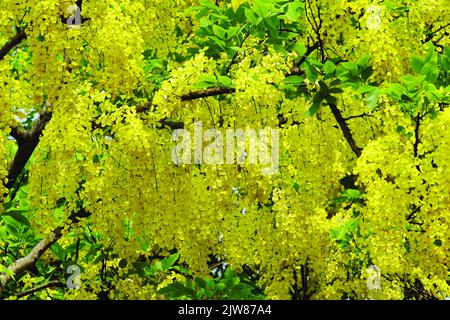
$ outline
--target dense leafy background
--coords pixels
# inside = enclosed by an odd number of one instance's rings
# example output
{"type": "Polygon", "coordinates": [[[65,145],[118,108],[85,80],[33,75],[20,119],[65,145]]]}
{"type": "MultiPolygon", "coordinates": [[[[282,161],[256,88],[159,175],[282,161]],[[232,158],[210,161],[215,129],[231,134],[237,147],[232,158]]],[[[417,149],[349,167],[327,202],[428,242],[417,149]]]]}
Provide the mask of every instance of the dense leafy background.
{"type": "Polygon", "coordinates": [[[450,219],[449,114],[450,90],[450,11],[447,0],[291,0],[216,1],[202,0],[76,1],[81,10],[81,25],[69,27],[66,23],[75,1],[49,0],[4,0],[0,9],[0,175],[3,181],[0,235],[0,298],[18,299],[443,299],[449,297],[450,219]],[[261,168],[247,163],[232,165],[174,165],[170,159],[173,129],[193,130],[195,121],[202,121],[205,128],[280,129],[280,167],[277,175],[261,175],[261,168]],[[25,269],[15,274],[14,262],[29,255],[41,243],[48,244],[25,269]],[[80,288],[69,289],[74,265],[80,272],[80,288]],[[367,285],[375,276],[380,286],[367,285]]]}

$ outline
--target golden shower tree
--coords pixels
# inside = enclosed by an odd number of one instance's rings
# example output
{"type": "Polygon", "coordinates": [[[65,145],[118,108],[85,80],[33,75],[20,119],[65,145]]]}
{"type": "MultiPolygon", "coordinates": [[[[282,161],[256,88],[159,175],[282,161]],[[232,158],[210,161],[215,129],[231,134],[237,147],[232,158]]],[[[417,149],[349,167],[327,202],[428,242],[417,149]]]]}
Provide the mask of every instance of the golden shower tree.
{"type": "Polygon", "coordinates": [[[441,299],[450,296],[449,278],[450,244],[450,152],[450,117],[450,9],[446,0],[292,0],[220,0],[138,0],[73,1],[59,0],[3,0],[0,9],[0,167],[2,203],[0,225],[0,297],[14,299],[173,299],[177,298],[362,299],[441,299]],[[194,133],[199,122],[204,129],[258,131],[268,127],[279,135],[276,171],[264,174],[263,164],[249,162],[249,141],[233,163],[198,161],[173,162],[174,132],[194,133]]]}

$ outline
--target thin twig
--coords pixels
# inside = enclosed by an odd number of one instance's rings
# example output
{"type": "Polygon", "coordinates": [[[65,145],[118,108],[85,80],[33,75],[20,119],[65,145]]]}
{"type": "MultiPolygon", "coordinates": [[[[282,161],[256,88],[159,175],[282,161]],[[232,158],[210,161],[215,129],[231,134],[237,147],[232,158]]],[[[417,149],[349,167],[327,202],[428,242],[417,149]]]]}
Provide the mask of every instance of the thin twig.
{"type": "Polygon", "coordinates": [[[52,287],[57,287],[62,288],[66,286],[67,285],[59,281],[51,281],[46,284],[30,289],[29,290],[18,293],[16,296],[18,299],[29,295],[52,287]]]}

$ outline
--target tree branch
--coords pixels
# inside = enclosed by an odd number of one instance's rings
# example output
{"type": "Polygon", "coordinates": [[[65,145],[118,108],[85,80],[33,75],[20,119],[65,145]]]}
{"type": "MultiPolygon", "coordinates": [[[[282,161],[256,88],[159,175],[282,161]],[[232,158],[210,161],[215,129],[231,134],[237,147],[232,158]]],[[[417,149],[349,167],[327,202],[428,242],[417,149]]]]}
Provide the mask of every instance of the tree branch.
{"type": "Polygon", "coordinates": [[[3,47],[0,48],[0,60],[2,60],[12,49],[23,41],[27,37],[25,32],[22,30],[18,30],[18,31],[14,37],[10,39],[10,41],[6,43],[3,47]]]}
{"type": "MultiPolygon", "coordinates": [[[[49,235],[42,240],[24,257],[17,260],[8,267],[8,270],[14,274],[14,275],[18,275],[34,266],[38,259],[55,243],[61,238],[63,229],[68,227],[73,223],[77,223],[80,219],[89,217],[92,214],[84,209],[80,210],[72,213],[68,218],[64,226],[55,228],[49,235]]],[[[7,284],[11,281],[12,277],[8,274],[0,274],[0,293],[5,289],[7,284]]]]}
{"type": "Polygon", "coordinates": [[[352,150],[357,157],[361,156],[362,149],[357,146],[350,129],[347,124],[340,111],[336,105],[332,103],[329,103],[330,108],[334,117],[338,123],[344,136],[352,150]]]}
{"type": "Polygon", "coordinates": [[[11,189],[14,184],[37,146],[39,142],[42,133],[45,127],[51,118],[51,114],[44,109],[39,118],[33,128],[25,132],[17,128],[12,128],[11,134],[15,137],[17,141],[19,146],[14,158],[9,165],[8,170],[8,174],[7,179],[6,188],[11,189]]]}
{"type": "MultiPolygon", "coordinates": [[[[29,254],[24,257],[17,260],[11,265],[7,269],[13,273],[13,274],[17,275],[31,268],[36,262],[45,252],[49,248],[61,237],[62,233],[62,228],[58,227],[50,233],[50,235],[46,237],[42,240],[33,248],[29,254]]],[[[9,274],[0,274],[0,292],[4,290],[6,286],[12,278],[9,274]]]]}
{"type": "Polygon", "coordinates": [[[13,126],[11,126],[11,129],[10,134],[18,143],[19,144],[23,144],[26,139],[27,133],[23,129],[19,127],[21,125],[17,124],[13,126]]]}
{"type": "Polygon", "coordinates": [[[66,286],[67,285],[62,282],[58,281],[51,281],[46,284],[39,286],[36,287],[26,291],[18,293],[19,294],[15,295],[18,299],[26,296],[40,291],[49,288],[54,287],[58,287],[62,288],[66,286]]]}
{"type": "Polygon", "coordinates": [[[418,156],[418,149],[420,142],[420,126],[421,116],[419,111],[415,119],[415,128],[414,133],[415,137],[414,146],[413,144],[414,157],[417,158],[418,156]]]}
{"type": "Polygon", "coordinates": [[[346,121],[354,119],[362,118],[367,117],[373,117],[373,115],[365,113],[358,115],[350,116],[346,118],[343,119],[346,121]]]}
{"type": "MultiPolygon", "coordinates": [[[[414,158],[418,158],[419,156],[419,145],[421,142],[420,131],[420,127],[421,121],[423,118],[419,111],[415,119],[415,128],[414,133],[415,139],[413,147],[414,157],[414,158]]],[[[417,163],[416,168],[420,173],[422,173],[419,163],[418,165],[417,163]]]]}
{"type": "Polygon", "coordinates": [[[235,93],[237,89],[231,88],[227,88],[217,87],[215,88],[209,88],[204,90],[198,91],[194,91],[187,94],[181,96],[181,100],[184,101],[189,101],[212,96],[235,93]]]}
{"type": "Polygon", "coordinates": [[[425,43],[432,40],[434,36],[435,35],[439,32],[445,29],[450,26],[450,23],[447,24],[442,26],[434,31],[430,32],[427,36],[422,42],[423,43],[425,43]]]}
{"type": "Polygon", "coordinates": [[[286,77],[294,75],[302,75],[304,74],[304,70],[300,69],[300,66],[304,63],[311,53],[312,53],[320,47],[320,46],[319,42],[315,42],[313,45],[308,47],[306,52],[297,63],[296,62],[294,66],[290,71],[290,72],[285,75],[286,77]]]}

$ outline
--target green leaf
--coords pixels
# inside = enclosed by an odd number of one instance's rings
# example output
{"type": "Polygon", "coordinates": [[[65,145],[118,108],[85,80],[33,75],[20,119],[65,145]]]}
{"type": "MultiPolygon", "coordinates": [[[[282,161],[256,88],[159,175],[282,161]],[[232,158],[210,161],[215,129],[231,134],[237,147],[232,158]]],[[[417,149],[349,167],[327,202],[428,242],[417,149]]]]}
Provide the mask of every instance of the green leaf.
{"type": "Polygon", "coordinates": [[[198,286],[200,288],[207,288],[207,283],[203,278],[197,277],[196,279],[195,277],[195,282],[198,286]]]}
{"type": "Polygon", "coordinates": [[[426,77],[427,76],[422,75],[416,76],[412,76],[409,75],[401,77],[403,78],[400,79],[406,84],[408,92],[409,91],[413,91],[421,86],[426,77]]]}
{"type": "Polygon", "coordinates": [[[178,266],[174,266],[172,269],[177,271],[183,274],[189,274],[189,270],[185,268],[178,266]]]}
{"type": "Polygon", "coordinates": [[[230,46],[227,51],[227,53],[231,56],[232,56],[237,52],[241,53],[241,54],[245,52],[241,47],[237,46],[230,46]]]}
{"type": "Polygon", "coordinates": [[[428,62],[427,64],[426,62],[422,68],[421,73],[426,76],[425,79],[427,81],[433,83],[435,83],[438,78],[439,74],[439,70],[437,64],[438,63],[432,63],[428,62]]]}
{"type": "Polygon", "coordinates": [[[4,211],[8,211],[9,209],[13,207],[15,202],[13,201],[9,201],[11,202],[6,202],[1,205],[3,205],[3,209],[4,211]]]}
{"type": "Polygon", "coordinates": [[[346,62],[342,64],[343,69],[347,70],[350,74],[355,76],[359,75],[359,69],[357,64],[353,62],[346,62]]]}
{"type": "Polygon", "coordinates": [[[271,6],[270,2],[263,0],[255,0],[253,6],[253,10],[260,16],[264,18],[268,17],[269,16],[272,5],[271,6]]]}
{"type": "Polygon", "coordinates": [[[259,19],[254,11],[247,8],[245,8],[244,11],[245,16],[253,25],[257,25],[259,24],[261,20],[259,19]]]}
{"type": "Polygon", "coordinates": [[[293,76],[289,76],[284,79],[284,83],[287,85],[292,85],[297,86],[303,83],[304,79],[302,76],[294,75],[293,76]]]}
{"type": "Polygon", "coordinates": [[[143,251],[147,251],[150,246],[150,242],[147,240],[143,238],[138,238],[137,241],[138,244],[140,249],[143,251]]]}
{"type": "Polygon", "coordinates": [[[377,107],[378,104],[379,90],[378,88],[375,88],[366,98],[367,105],[370,110],[372,110],[377,107]]]}
{"type": "Polygon", "coordinates": [[[344,92],[344,90],[340,88],[336,87],[332,88],[329,91],[330,93],[335,94],[339,94],[344,92]]]}
{"type": "Polygon", "coordinates": [[[372,74],[373,74],[374,70],[371,66],[367,66],[369,67],[365,67],[361,72],[361,78],[364,83],[369,79],[372,74]]]}
{"type": "Polygon", "coordinates": [[[397,99],[399,99],[403,96],[402,95],[406,94],[406,88],[403,86],[397,83],[394,83],[388,86],[385,90],[386,93],[393,97],[397,99]]]}
{"type": "Polygon", "coordinates": [[[216,44],[223,50],[225,51],[227,50],[227,46],[225,41],[222,39],[218,37],[213,35],[209,35],[208,38],[216,44]]]}
{"type": "Polygon", "coordinates": [[[61,53],[57,53],[56,57],[56,61],[61,63],[62,62],[64,61],[64,57],[61,53]]]}
{"type": "Polygon", "coordinates": [[[298,54],[301,57],[305,55],[307,51],[307,49],[304,43],[302,42],[297,42],[293,47],[294,49],[298,54]]]}
{"type": "Polygon", "coordinates": [[[396,131],[397,133],[405,135],[404,134],[406,133],[406,129],[402,126],[397,126],[396,131]]]}
{"type": "Polygon", "coordinates": [[[360,191],[356,189],[346,189],[341,195],[348,201],[354,201],[359,200],[359,199],[361,195],[360,191]]]}
{"type": "Polygon", "coordinates": [[[212,10],[213,11],[217,13],[220,13],[220,8],[215,5],[215,3],[207,0],[200,0],[199,3],[201,6],[212,10]]]}
{"type": "Polygon", "coordinates": [[[201,81],[193,85],[194,88],[198,88],[199,89],[212,87],[217,86],[219,85],[217,77],[212,75],[205,75],[201,77],[201,81]]]}
{"type": "Polygon", "coordinates": [[[429,42],[428,45],[427,53],[424,59],[424,64],[429,63],[437,64],[438,60],[438,56],[435,50],[435,48],[432,42],[429,42]]]}
{"type": "Polygon", "coordinates": [[[23,214],[24,213],[28,211],[22,210],[10,210],[2,214],[2,216],[3,218],[10,217],[16,221],[20,224],[28,227],[32,227],[31,226],[28,220],[23,214]]]}
{"type": "Polygon", "coordinates": [[[420,57],[414,55],[410,57],[410,61],[413,71],[418,74],[419,72],[420,74],[423,67],[424,63],[420,57]]]}
{"type": "Polygon", "coordinates": [[[361,57],[358,61],[358,65],[362,67],[364,67],[368,66],[368,65],[370,61],[370,55],[365,55],[361,57]]]}
{"type": "Polygon", "coordinates": [[[325,74],[326,75],[330,75],[334,73],[336,69],[336,66],[332,61],[328,60],[328,62],[327,60],[323,66],[323,70],[325,74]]]}
{"type": "Polygon", "coordinates": [[[285,17],[290,20],[295,21],[297,21],[303,13],[303,7],[302,2],[298,1],[292,1],[294,2],[290,2],[287,6],[287,9],[285,13],[285,17]]]}
{"type": "Polygon", "coordinates": [[[226,284],[221,282],[217,284],[217,290],[222,291],[226,288],[226,284]]]}
{"type": "Polygon", "coordinates": [[[226,76],[218,76],[218,83],[226,87],[232,87],[232,79],[226,76]]]}
{"type": "Polygon", "coordinates": [[[313,61],[306,61],[305,64],[305,71],[306,77],[309,81],[314,82],[315,82],[318,78],[319,73],[317,68],[313,65],[313,61]]]}
{"type": "Polygon", "coordinates": [[[196,295],[196,291],[190,288],[189,288],[178,282],[176,282],[170,284],[163,288],[162,288],[157,292],[160,294],[165,295],[171,298],[180,298],[184,296],[192,297],[196,295]]]}
{"type": "Polygon", "coordinates": [[[231,268],[227,268],[224,273],[224,278],[227,279],[231,279],[235,277],[236,275],[235,271],[231,268]]]}
{"type": "Polygon", "coordinates": [[[15,274],[6,267],[1,264],[0,265],[0,275],[1,273],[9,275],[14,281],[15,274]]]}
{"type": "Polygon", "coordinates": [[[213,28],[213,33],[219,38],[223,40],[226,40],[227,38],[226,34],[226,30],[220,26],[218,25],[213,25],[212,30],[213,28]]]}
{"type": "Polygon", "coordinates": [[[271,36],[271,37],[276,38],[279,36],[279,19],[275,16],[274,16],[264,19],[264,24],[265,26],[268,30],[271,36]]]}
{"type": "Polygon", "coordinates": [[[161,266],[162,270],[167,270],[171,267],[172,267],[175,262],[179,259],[180,255],[177,253],[175,254],[173,254],[168,257],[167,257],[162,260],[161,261],[161,266]]]}
{"type": "Polygon", "coordinates": [[[231,27],[227,29],[226,33],[227,39],[231,39],[232,38],[239,32],[240,28],[241,27],[235,26],[237,27],[231,27]]]}
{"type": "Polygon", "coordinates": [[[57,258],[62,261],[65,261],[65,251],[63,247],[58,243],[54,243],[50,248],[52,252],[53,252],[56,257],[57,258]]]}
{"type": "Polygon", "coordinates": [[[311,117],[315,115],[317,113],[321,106],[321,104],[323,100],[323,96],[321,92],[320,92],[316,94],[313,99],[313,103],[311,107],[309,108],[307,112],[307,116],[311,117]]]}

